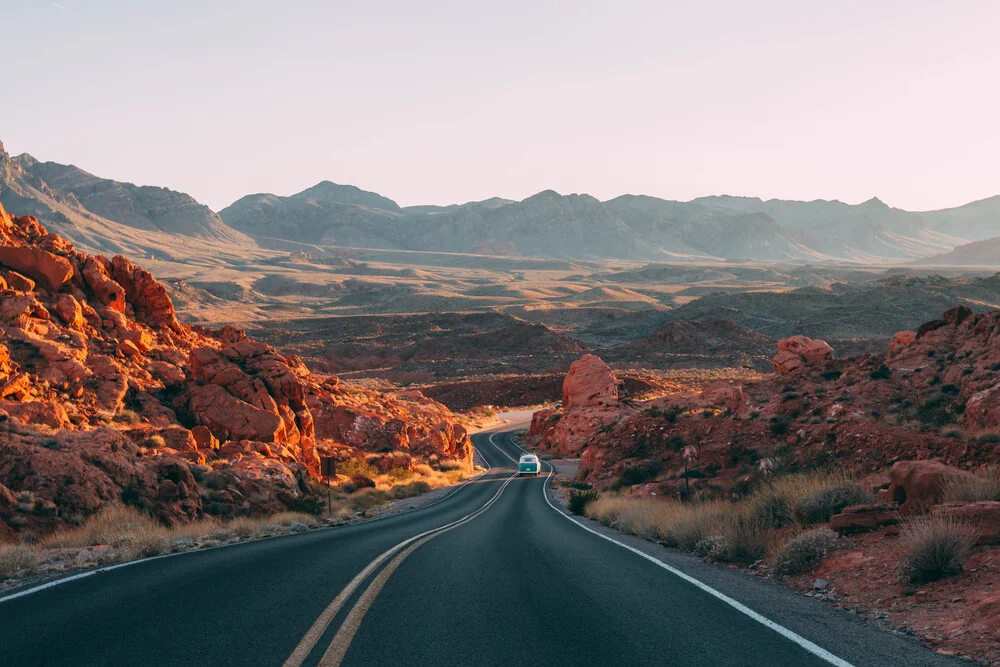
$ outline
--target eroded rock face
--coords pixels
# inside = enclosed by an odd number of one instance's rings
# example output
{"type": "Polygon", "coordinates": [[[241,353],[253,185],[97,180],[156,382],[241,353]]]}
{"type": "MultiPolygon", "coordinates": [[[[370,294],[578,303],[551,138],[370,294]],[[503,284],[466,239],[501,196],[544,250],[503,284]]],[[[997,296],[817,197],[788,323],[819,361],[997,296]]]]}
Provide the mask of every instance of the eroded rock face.
{"type": "Polygon", "coordinates": [[[51,511],[14,518],[2,530],[50,530],[66,517],[78,519],[116,501],[139,505],[169,523],[209,514],[279,511],[308,491],[308,475],[318,473],[320,450],[346,459],[376,452],[378,460],[398,454],[403,464],[452,460],[471,470],[473,449],[464,429],[447,408],[413,391],[395,396],[345,384],[332,377],[314,376],[297,357],[287,356],[231,327],[214,332],[178,324],[168,294],[151,274],[121,257],[85,256],[30,217],[12,218],[0,212],[0,349],[0,483],[12,493],[30,493],[51,511]],[[215,487],[193,477],[191,468],[211,462],[215,487]]]}
{"type": "Polygon", "coordinates": [[[894,464],[890,471],[891,484],[887,492],[887,498],[900,506],[901,511],[909,513],[927,512],[942,500],[946,484],[953,478],[971,476],[968,472],[933,461],[902,461],[894,464]]]}
{"type": "Polygon", "coordinates": [[[564,381],[562,391],[562,401],[564,409],[573,408],[616,401],[619,396],[619,387],[617,379],[608,366],[597,355],[587,354],[572,363],[564,381]]]}

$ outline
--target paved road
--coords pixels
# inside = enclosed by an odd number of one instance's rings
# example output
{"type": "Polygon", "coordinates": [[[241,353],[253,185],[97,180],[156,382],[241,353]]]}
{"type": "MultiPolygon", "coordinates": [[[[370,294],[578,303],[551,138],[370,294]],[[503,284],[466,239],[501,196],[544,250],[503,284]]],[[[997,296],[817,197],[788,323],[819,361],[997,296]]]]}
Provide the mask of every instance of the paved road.
{"type": "Polygon", "coordinates": [[[609,531],[585,520],[577,524],[547,503],[544,478],[511,478],[519,452],[506,434],[481,434],[473,439],[492,470],[444,500],[417,511],[364,524],[271,539],[152,560],[69,582],[0,604],[0,665],[597,665],[956,665],[957,661],[934,654],[911,639],[880,630],[860,619],[774,585],[609,531]]]}

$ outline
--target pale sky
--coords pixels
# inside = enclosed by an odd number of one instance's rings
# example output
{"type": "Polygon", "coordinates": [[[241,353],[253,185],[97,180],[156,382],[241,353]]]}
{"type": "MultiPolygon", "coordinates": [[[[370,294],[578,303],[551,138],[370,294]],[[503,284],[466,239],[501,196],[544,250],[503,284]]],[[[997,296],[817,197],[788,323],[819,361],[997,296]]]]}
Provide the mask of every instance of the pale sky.
{"type": "Polygon", "coordinates": [[[248,193],[292,194],[325,179],[378,191],[403,205],[456,203],[496,196],[520,199],[545,189],[590,193],[604,200],[627,192],[680,200],[720,193],[796,199],[835,198],[855,204],[876,195],[890,205],[916,210],[953,206],[1000,193],[1000,2],[948,0],[631,1],[541,0],[256,1],[0,0],[3,57],[0,61],[0,138],[10,153],[77,165],[100,176],[184,190],[217,210],[248,193]]]}

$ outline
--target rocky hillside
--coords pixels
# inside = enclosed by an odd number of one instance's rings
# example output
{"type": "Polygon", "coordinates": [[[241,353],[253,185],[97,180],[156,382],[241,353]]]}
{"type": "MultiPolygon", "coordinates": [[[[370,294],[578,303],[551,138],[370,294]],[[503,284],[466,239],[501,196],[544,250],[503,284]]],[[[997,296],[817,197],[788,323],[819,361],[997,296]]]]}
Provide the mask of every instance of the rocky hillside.
{"type": "Polygon", "coordinates": [[[0,210],[0,532],[52,529],[62,521],[74,521],[111,503],[124,502],[142,507],[169,523],[208,514],[262,513],[292,507],[310,492],[309,479],[318,472],[320,453],[344,459],[366,456],[379,467],[409,467],[420,461],[453,461],[471,467],[472,448],[464,430],[445,407],[415,392],[387,394],[343,384],[334,377],[313,374],[295,355],[284,355],[230,327],[213,332],[178,323],[165,288],[148,273],[120,255],[110,258],[82,253],[31,217],[10,217],[0,210]]]}
{"type": "Polygon", "coordinates": [[[247,245],[252,242],[245,236],[226,225],[216,213],[187,194],[159,187],[134,185],[95,176],[75,166],[39,161],[27,154],[10,157],[0,143],[0,203],[10,209],[33,215],[51,226],[66,238],[88,241],[87,228],[103,227],[103,233],[112,241],[117,225],[139,230],[190,237],[229,244],[247,245]]]}
{"type": "Polygon", "coordinates": [[[912,331],[897,332],[886,353],[834,359],[833,350],[823,342],[799,336],[779,341],[774,373],[757,383],[714,383],[701,392],[678,393],[643,404],[618,400],[616,375],[597,358],[589,355],[576,362],[564,381],[564,409],[537,411],[530,431],[537,442],[560,453],[583,456],[583,478],[600,487],[637,486],[633,492],[677,496],[686,479],[693,491],[721,494],[740,491],[740,480],[762,465],[806,469],[837,465],[862,473],[874,473],[900,460],[934,459],[966,470],[1000,462],[997,434],[1000,427],[1000,310],[977,314],[965,307],[958,307],[912,331]],[[685,468],[696,468],[696,474],[684,474],[685,468]]]}

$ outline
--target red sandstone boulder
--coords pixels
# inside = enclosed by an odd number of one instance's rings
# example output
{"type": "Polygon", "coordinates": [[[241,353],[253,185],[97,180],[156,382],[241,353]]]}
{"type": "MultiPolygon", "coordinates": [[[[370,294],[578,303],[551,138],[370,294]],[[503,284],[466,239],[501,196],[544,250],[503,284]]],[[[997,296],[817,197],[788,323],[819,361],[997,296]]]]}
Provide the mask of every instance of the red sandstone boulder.
{"type": "Polygon", "coordinates": [[[867,532],[883,526],[900,524],[899,506],[893,503],[879,503],[875,504],[866,504],[847,507],[839,514],[830,517],[830,525],[832,529],[842,534],[850,534],[867,532]]]}
{"type": "Polygon", "coordinates": [[[597,355],[587,354],[572,363],[564,380],[562,391],[562,403],[564,409],[575,408],[595,404],[602,402],[606,403],[616,401],[619,395],[619,383],[609,367],[597,355]]]}
{"type": "Polygon", "coordinates": [[[787,338],[778,341],[778,353],[772,360],[776,372],[780,374],[789,373],[808,363],[813,363],[833,359],[833,349],[825,341],[809,338],[805,336],[798,335],[787,338]]]}
{"type": "Polygon", "coordinates": [[[20,292],[32,292],[35,288],[35,282],[23,275],[14,271],[0,271],[0,275],[3,279],[9,289],[20,292]]]}
{"type": "Polygon", "coordinates": [[[930,511],[933,506],[941,502],[947,482],[956,477],[971,477],[970,473],[935,461],[901,461],[894,464],[890,471],[891,484],[887,492],[887,498],[900,506],[900,510],[906,513],[920,513],[930,511]]]}
{"type": "Polygon", "coordinates": [[[73,276],[73,267],[67,259],[38,248],[5,246],[0,244],[0,263],[37,280],[43,281],[49,289],[57,290],[73,276]]]}
{"type": "Polygon", "coordinates": [[[66,293],[60,295],[53,307],[64,323],[72,328],[81,329],[85,326],[85,322],[81,305],[71,294],[66,293]]]}
{"type": "Polygon", "coordinates": [[[948,502],[937,505],[933,509],[933,514],[957,520],[970,525],[976,530],[978,535],[977,544],[984,545],[1000,544],[1000,502],[992,501],[982,501],[978,502],[948,502]]]}
{"type": "Polygon", "coordinates": [[[744,398],[742,385],[736,384],[724,380],[709,383],[698,397],[697,401],[701,407],[716,407],[736,412],[743,406],[744,398]]]}
{"type": "Polygon", "coordinates": [[[220,439],[235,440],[245,439],[263,441],[274,441],[283,439],[284,428],[281,419],[276,413],[258,408],[230,394],[222,386],[211,384],[193,387],[189,392],[188,409],[194,419],[200,424],[205,426],[220,439]]]}
{"type": "Polygon", "coordinates": [[[1000,384],[996,384],[972,395],[965,404],[965,410],[963,414],[963,425],[967,428],[992,429],[1000,427],[1000,384]]]}

